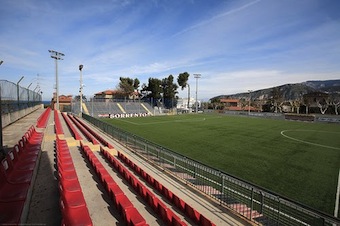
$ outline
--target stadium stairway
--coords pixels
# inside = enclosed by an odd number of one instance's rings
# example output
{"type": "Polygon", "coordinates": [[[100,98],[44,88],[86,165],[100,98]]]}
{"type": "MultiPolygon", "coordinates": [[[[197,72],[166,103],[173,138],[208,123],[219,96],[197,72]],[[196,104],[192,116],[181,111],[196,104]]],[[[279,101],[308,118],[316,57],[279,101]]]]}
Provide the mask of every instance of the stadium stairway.
{"type": "Polygon", "coordinates": [[[153,115],[151,111],[142,103],[141,104],[141,105],[147,112],[148,113],[151,115],[153,115]]]}
{"type": "Polygon", "coordinates": [[[84,111],[84,113],[88,114],[89,116],[89,112],[87,107],[85,103],[82,103],[82,107],[84,111]]]}
{"type": "Polygon", "coordinates": [[[120,103],[117,103],[117,105],[121,111],[125,114],[126,112],[124,108],[122,107],[120,103]]]}

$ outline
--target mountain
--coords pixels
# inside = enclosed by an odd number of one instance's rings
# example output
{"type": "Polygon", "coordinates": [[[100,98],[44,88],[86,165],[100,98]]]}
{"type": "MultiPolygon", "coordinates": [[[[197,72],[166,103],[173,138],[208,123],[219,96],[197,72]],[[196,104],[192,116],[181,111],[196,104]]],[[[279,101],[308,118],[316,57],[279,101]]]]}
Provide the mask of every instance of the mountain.
{"type": "Polygon", "coordinates": [[[320,91],[329,93],[338,92],[339,92],[340,88],[340,80],[326,80],[324,81],[308,81],[301,83],[320,91]]]}
{"type": "MultiPolygon", "coordinates": [[[[340,80],[326,80],[322,81],[308,81],[300,83],[291,84],[287,84],[270,88],[253,91],[251,93],[251,98],[260,100],[271,99],[274,89],[277,89],[281,93],[284,100],[294,100],[299,98],[305,94],[314,92],[336,93],[334,92],[340,93],[340,80]]],[[[220,95],[212,98],[209,100],[217,98],[218,99],[223,98],[240,99],[245,98],[243,99],[248,99],[250,95],[247,91],[246,93],[241,93],[229,95],[220,95]]]]}

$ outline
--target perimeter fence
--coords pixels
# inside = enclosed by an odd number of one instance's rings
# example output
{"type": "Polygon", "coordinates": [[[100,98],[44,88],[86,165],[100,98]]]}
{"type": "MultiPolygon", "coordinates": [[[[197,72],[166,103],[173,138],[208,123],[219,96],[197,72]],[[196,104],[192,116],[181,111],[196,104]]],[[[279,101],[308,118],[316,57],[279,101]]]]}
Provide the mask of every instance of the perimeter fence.
{"type": "Polygon", "coordinates": [[[0,91],[1,109],[1,113],[4,114],[13,112],[34,106],[41,103],[41,94],[37,92],[28,89],[20,86],[12,82],[5,80],[0,80],[0,91]]]}
{"type": "Polygon", "coordinates": [[[236,177],[186,157],[173,151],[109,124],[85,114],[82,115],[84,119],[127,146],[137,154],[142,156],[154,164],[159,166],[190,184],[207,195],[216,200],[223,206],[227,206],[253,222],[264,225],[340,225],[340,219],[319,211],[260,187],[236,177]]]}

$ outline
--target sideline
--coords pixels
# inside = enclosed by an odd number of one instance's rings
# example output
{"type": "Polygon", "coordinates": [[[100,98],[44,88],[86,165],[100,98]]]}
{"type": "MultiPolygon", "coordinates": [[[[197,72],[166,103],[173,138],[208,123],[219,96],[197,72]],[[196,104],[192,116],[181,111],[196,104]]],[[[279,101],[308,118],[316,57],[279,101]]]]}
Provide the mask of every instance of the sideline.
{"type": "MultiPolygon", "coordinates": [[[[340,148],[324,145],[316,143],[310,142],[295,138],[289,136],[283,133],[290,131],[303,131],[301,132],[306,131],[304,132],[309,131],[317,131],[315,130],[283,130],[282,132],[281,130],[281,135],[287,138],[295,141],[304,143],[316,146],[327,148],[331,149],[340,150],[340,148]]],[[[337,132],[335,132],[319,131],[316,132],[320,132],[335,133],[337,132]]]]}
{"type": "Polygon", "coordinates": [[[127,123],[128,123],[139,126],[147,125],[160,124],[172,123],[177,122],[196,122],[205,121],[206,119],[207,118],[191,119],[174,120],[168,121],[151,122],[144,123],[140,123],[132,122],[128,120],[125,120],[121,118],[117,118],[114,120],[119,120],[124,122],[127,123]]]}

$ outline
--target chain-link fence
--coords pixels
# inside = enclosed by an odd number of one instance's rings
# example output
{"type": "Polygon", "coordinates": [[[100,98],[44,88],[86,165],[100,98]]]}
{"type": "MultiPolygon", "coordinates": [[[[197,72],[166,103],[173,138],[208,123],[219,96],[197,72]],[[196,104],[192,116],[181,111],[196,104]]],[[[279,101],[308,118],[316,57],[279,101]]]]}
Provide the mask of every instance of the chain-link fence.
{"type": "Polygon", "coordinates": [[[30,107],[41,103],[41,94],[37,92],[28,89],[20,86],[12,82],[5,80],[0,80],[1,114],[8,113],[16,111],[30,107]]]}

